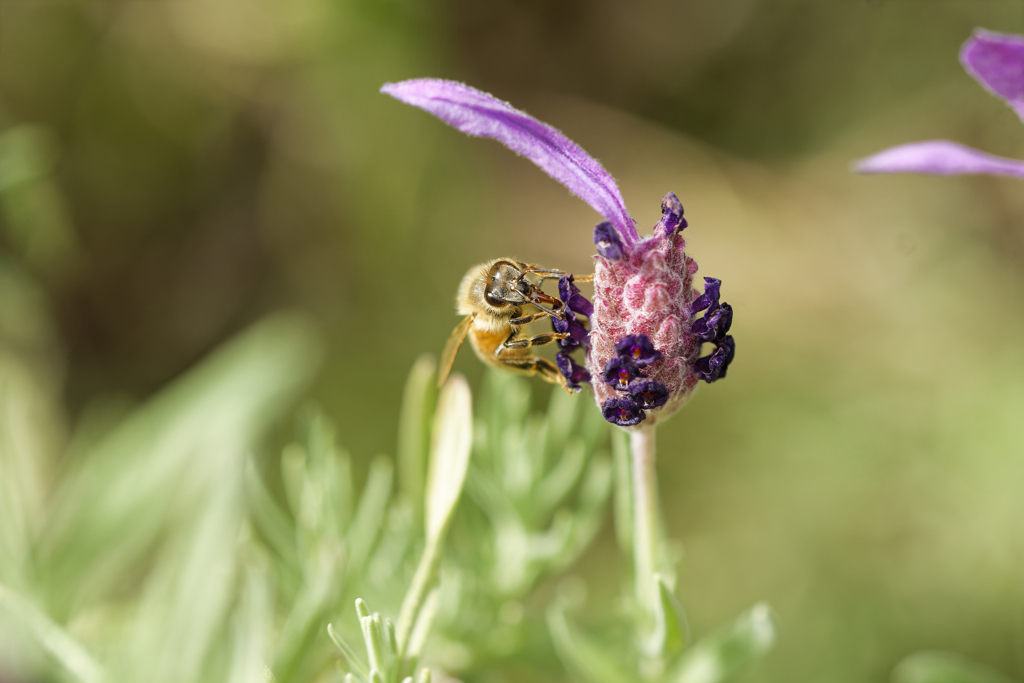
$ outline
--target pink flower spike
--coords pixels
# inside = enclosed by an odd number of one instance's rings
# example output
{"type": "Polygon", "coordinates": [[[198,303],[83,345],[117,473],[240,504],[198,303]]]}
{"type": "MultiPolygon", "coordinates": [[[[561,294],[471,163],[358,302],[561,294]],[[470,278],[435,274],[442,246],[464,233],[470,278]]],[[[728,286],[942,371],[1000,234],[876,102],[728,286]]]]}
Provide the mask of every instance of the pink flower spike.
{"type": "Polygon", "coordinates": [[[416,79],[383,85],[381,92],[431,113],[457,129],[472,136],[493,138],[518,154],[525,156],[610,221],[627,245],[637,242],[638,235],[614,179],[601,164],[558,130],[486,93],[461,83],[436,79],[416,79]]]}
{"type": "Polygon", "coordinates": [[[964,45],[960,54],[960,59],[965,70],[979,82],[985,89],[1005,101],[1024,121],[1024,37],[993,32],[978,28],[974,35],[964,45]]]}
{"type": "Polygon", "coordinates": [[[938,175],[984,174],[1014,176],[1024,179],[1024,162],[991,155],[950,141],[934,140],[896,146],[854,163],[854,170],[861,173],[916,173],[938,175]]]}

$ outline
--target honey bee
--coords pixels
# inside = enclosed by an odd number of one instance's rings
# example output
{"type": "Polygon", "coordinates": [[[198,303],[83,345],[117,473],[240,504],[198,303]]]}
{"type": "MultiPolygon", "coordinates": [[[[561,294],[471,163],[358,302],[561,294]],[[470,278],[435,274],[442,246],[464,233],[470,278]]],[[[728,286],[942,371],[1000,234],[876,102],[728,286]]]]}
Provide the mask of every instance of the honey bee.
{"type": "Polygon", "coordinates": [[[465,316],[449,337],[442,355],[438,380],[439,386],[447,378],[458,350],[467,336],[478,357],[487,364],[527,375],[536,375],[548,382],[561,385],[568,393],[575,393],[555,364],[546,359],[530,355],[529,348],[545,345],[567,337],[566,333],[550,332],[528,337],[523,334],[521,328],[528,323],[547,317],[563,319],[564,303],[559,299],[546,294],[538,287],[545,280],[559,278],[567,274],[563,271],[545,269],[508,258],[500,258],[477,265],[470,269],[460,283],[456,299],[457,312],[465,316]],[[524,307],[529,305],[538,308],[538,312],[524,314],[524,307]],[[540,276],[536,285],[526,277],[531,274],[540,276]]]}

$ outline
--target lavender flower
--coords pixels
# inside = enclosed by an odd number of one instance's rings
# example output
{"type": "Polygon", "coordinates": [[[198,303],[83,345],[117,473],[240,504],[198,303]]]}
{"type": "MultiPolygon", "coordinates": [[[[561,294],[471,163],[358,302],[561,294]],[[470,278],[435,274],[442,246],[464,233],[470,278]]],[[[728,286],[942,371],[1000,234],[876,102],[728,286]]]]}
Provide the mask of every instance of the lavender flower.
{"type": "Polygon", "coordinates": [[[650,364],[663,358],[663,354],[659,351],[655,349],[649,337],[643,334],[630,335],[623,338],[616,343],[615,348],[617,356],[625,356],[638,366],[645,366],[650,364]]]}
{"type": "Polygon", "coordinates": [[[566,378],[571,389],[576,390],[581,389],[581,383],[587,383],[591,382],[591,374],[585,367],[578,365],[575,361],[569,354],[567,350],[563,350],[556,354],[556,364],[559,370],[566,378]]]}
{"type": "MultiPolygon", "coordinates": [[[[577,318],[577,314],[589,317],[593,312],[593,307],[590,301],[583,297],[578,288],[573,282],[573,277],[571,274],[561,278],[559,282],[559,296],[565,305],[564,316],[560,318],[552,317],[552,324],[555,331],[561,333],[569,333],[568,337],[559,340],[559,344],[563,350],[570,351],[580,346],[589,346],[589,333],[587,329],[577,318]]],[[[568,379],[569,374],[564,373],[568,379]]]]}
{"type": "Polygon", "coordinates": [[[666,387],[660,382],[656,380],[641,379],[634,382],[629,386],[628,391],[629,397],[646,409],[656,408],[664,405],[669,400],[669,393],[666,387]]]}
{"type": "MultiPolygon", "coordinates": [[[[862,173],[918,173],[940,175],[983,174],[1015,176],[1024,179],[1024,161],[994,156],[950,141],[933,140],[906,144],[894,147],[857,162],[854,169],[862,173]]],[[[987,90],[1004,101],[1024,120],[1024,36],[1002,34],[979,29],[964,45],[960,53],[960,60],[965,70],[987,90]]]]}
{"type": "Polygon", "coordinates": [[[698,298],[691,285],[698,266],[685,252],[683,206],[673,192],[662,199],[662,216],[650,237],[639,237],[613,177],[594,159],[560,132],[488,94],[456,82],[431,79],[421,79],[383,85],[382,92],[433,114],[454,127],[473,136],[490,137],[529,159],[587,203],[606,219],[595,227],[595,294],[592,306],[568,279],[560,283],[560,294],[566,305],[566,320],[554,323],[570,333],[557,357],[560,370],[573,383],[585,381],[582,369],[569,357],[568,351],[581,346],[586,349],[587,371],[603,380],[592,385],[606,419],[621,426],[633,426],[650,417],[649,425],[675,411],[690,396],[699,379],[710,382],[723,377],[736,347],[728,332],[733,310],[718,300],[719,280],[702,298],[715,303],[691,308],[698,298]],[[701,344],[706,341],[717,345],[711,355],[699,359],[701,344]],[[576,314],[589,316],[589,338],[582,333],[576,314]],[[702,323],[694,331],[694,313],[707,309],[702,323]]]}
{"type": "Polygon", "coordinates": [[[640,369],[629,356],[614,356],[606,363],[604,371],[601,374],[602,381],[609,386],[618,391],[627,391],[633,380],[641,376],[640,369]]]}
{"type": "Polygon", "coordinates": [[[646,418],[646,414],[643,408],[635,401],[631,398],[612,398],[603,403],[601,407],[603,416],[606,420],[622,427],[635,426],[641,422],[646,418]]]}

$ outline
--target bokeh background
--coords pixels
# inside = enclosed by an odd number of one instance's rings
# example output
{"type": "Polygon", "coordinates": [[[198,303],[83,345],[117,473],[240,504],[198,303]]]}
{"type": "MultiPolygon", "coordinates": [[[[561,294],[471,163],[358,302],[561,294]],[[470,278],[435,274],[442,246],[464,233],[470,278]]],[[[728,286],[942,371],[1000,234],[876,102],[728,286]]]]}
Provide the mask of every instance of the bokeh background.
{"type": "MultiPolygon", "coordinates": [[[[156,394],[252,322],[284,309],[305,317],[313,331],[295,353],[323,356],[315,375],[286,400],[318,400],[363,472],[371,455],[393,452],[403,380],[417,355],[439,352],[455,321],[451,300],[460,277],[474,262],[505,255],[588,273],[595,213],[527,162],[489,141],[472,140],[377,92],[383,82],[423,76],[458,79],[500,96],[563,130],[611,170],[641,228],[656,223],[661,195],[674,190],[686,206],[690,252],[736,310],[737,357],[726,380],[700,389],[688,407],[660,430],[660,472],[668,529],[681,548],[680,593],[695,632],[706,632],[762,598],[773,604],[782,624],[779,646],[746,680],[884,681],[900,658],[919,649],[953,649],[1015,677],[1024,677],[1024,494],[1024,185],[1007,178],[856,177],[849,162],[895,143],[943,136],[1005,156],[1024,157],[1024,129],[1013,113],[963,73],[956,54],[975,26],[1024,34],[1024,3],[1017,0],[821,0],[474,2],[467,0],[205,0],[143,1],[0,0],[0,306],[7,373],[28,373],[53,410],[47,434],[57,452],[68,437],[156,394]]],[[[609,526],[578,568],[597,599],[611,600],[622,576],[609,526]]],[[[455,365],[477,386],[482,367],[468,352],[455,365]]]]}

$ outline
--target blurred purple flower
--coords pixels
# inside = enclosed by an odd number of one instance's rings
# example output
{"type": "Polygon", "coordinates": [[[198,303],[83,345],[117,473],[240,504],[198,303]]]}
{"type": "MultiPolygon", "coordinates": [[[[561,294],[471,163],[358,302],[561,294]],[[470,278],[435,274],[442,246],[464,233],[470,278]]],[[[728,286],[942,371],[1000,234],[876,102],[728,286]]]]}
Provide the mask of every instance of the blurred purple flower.
{"type": "Polygon", "coordinates": [[[662,216],[650,237],[639,237],[613,177],[596,160],[558,131],[490,95],[460,83],[431,79],[418,79],[382,86],[382,92],[434,114],[450,125],[470,135],[493,138],[527,158],[573,192],[605,218],[593,231],[596,249],[593,305],[584,298],[569,278],[560,282],[559,292],[566,305],[565,321],[554,321],[557,330],[570,333],[557,357],[559,368],[573,385],[597,376],[604,380],[591,384],[606,419],[621,426],[633,426],[650,417],[649,425],[673,412],[690,396],[699,378],[710,382],[722,377],[735,352],[731,336],[723,337],[733,314],[727,303],[718,304],[718,280],[698,301],[709,301],[691,310],[697,295],[691,287],[697,265],[685,252],[683,206],[673,192],[662,199],[662,216]],[[587,369],[574,364],[567,351],[582,345],[587,353],[587,369]],[[695,312],[709,308],[699,335],[691,331],[695,312]],[[704,338],[716,344],[715,352],[705,358],[698,358],[704,338]],[[590,317],[590,333],[588,338],[576,314],[590,317]]]}
{"type": "MultiPolygon", "coordinates": [[[[894,147],[857,162],[853,168],[860,173],[919,173],[939,175],[981,174],[1014,176],[1024,179],[1024,161],[994,156],[950,141],[934,140],[906,144],[894,147]]],[[[964,45],[960,53],[960,60],[966,71],[991,93],[1003,100],[1024,120],[1024,36],[997,33],[979,29],[964,45]]]]}

